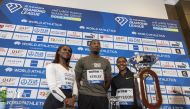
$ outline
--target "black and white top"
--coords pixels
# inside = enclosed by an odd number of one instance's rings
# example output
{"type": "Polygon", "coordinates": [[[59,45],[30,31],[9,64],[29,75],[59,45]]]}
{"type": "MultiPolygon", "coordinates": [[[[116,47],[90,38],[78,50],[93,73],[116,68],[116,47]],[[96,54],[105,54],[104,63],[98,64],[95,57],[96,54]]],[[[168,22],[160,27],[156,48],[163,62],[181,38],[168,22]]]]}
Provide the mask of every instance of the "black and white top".
{"type": "Polygon", "coordinates": [[[65,94],[60,90],[63,89],[68,89],[72,90],[72,95],[78,95],[78,91],[76,82],[75,78],[75,74],[74,70],[70,69],[68,70],[64,68],[61,64],[55,63],[50,63],[52,64],[48,64],[46,68],[46,79],[50,90],[54,97],[61,102],[66,98],[65,94]]]}
{"type": "Polygon", "coordinates": [[[135,87],[134,80],[134,76],[132,72],[128,69],[127,70],[127,71],[124,76],[123,78],[121,75],[122,74],[119,74],[112,78],[111,85],[111,95],[113,96],[117,96],[119,99],[120,105],[123,105],[122,109],[136,109],[137,103],[136,98],[135,87]]]}

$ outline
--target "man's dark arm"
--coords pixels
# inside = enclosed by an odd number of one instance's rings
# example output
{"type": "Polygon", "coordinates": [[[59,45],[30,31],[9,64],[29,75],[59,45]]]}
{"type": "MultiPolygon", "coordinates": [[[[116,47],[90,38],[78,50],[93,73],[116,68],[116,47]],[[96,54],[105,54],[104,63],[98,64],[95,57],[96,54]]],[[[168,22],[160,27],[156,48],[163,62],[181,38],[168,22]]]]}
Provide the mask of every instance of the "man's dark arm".
{"type": "Polygon", "coordinates": [[[105,83],[104,82],[104,87],[106,91],[110,88],[111,78],[112,77],[111,74],[112,76],[111,69],[111,65],[109,61],[107,61],[107,66],[104,77],[105,83]]]}
{"type": "Polygon", "coordinates": [[[79,90],[81,85],[80,85],[81,78],[83,76],[79,75],[80,73],[78,73],[76,72],[76,82],[77,82],[77,86],[79,90]],[[78,74],[78,75],[77,75],[78,74]]]}
{"type": "Polygon", "coordinates": [[[111,75],[110,74],[106,74],[105,76],[105,80],[104,87],[106,91],[110,88],[111,79],[111,75]]]}
{"type": "Polygon", "coordinates": [[[80,58],[76,64],[75,69],[76,80],[78,89],[80,89],[80,85],[81,87],[80,83],[82,76],[82,67],[83,69],[82,64],[82,60],[80,58]]]}

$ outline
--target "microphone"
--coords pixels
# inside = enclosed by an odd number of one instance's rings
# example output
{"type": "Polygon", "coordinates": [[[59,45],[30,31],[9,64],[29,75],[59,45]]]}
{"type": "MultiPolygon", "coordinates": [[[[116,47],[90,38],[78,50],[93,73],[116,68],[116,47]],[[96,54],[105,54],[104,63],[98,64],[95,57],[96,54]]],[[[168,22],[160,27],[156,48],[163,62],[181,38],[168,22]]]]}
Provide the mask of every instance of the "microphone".
{"type": "Polygon", "coordinates": [[[52,92],[58,95],[62,98],[63,98],[63,102],[65,99],[65,97],[64,97],[58,93],[57,92],[56,90],[52,90],[52,92]]]}

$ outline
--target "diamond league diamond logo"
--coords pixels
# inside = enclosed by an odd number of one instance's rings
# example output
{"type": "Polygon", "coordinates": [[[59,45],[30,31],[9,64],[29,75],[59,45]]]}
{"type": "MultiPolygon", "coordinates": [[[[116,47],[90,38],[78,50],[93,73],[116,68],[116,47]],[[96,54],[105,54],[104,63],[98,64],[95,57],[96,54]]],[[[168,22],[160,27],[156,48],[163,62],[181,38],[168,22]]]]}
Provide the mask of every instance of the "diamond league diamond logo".
{"type": "Polygon", "coordinates": [[[13,13],[17,11],[23,7],[19,4],[15,3],[9,3],[7,4],[6,5],[6,6],[11,13],[13,13]]]}
{"type": "Polygon", "coordinates": [[[128,19],[124,17],[116,17],[115,20],[122,26],[124,26],[128,21],[128,19]]]}

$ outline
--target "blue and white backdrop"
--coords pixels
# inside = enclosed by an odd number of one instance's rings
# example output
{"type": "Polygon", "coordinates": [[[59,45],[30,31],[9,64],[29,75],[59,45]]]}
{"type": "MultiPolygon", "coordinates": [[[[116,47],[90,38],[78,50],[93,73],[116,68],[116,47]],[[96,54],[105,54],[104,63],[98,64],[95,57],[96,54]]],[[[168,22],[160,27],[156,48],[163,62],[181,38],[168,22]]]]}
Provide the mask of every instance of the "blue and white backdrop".
{"type": "MultiPolygon", "coordinates": [[[[66,44],[72,46],[73,52],[71,65],[74,69],[77,60],[81,57],[88,55],[89,51],[87,44],[90,39],[100,39],[102,47],[101,55],[106,58],[111,62],[113,76],[119,72],[115,65],[115,61],[118,56],[124,56],[128,58],[134,55],[135,52],[151,54],[155,54],[159,57],[159,61],[151,68],[159,75],[160,84],[163,100],[163,104],[161,108],[166,109],[177,109],[190,108],[190,82],[190,71],[188,54],[178,22],[169,20],[148,18],[101,12],[68,8],[22,2],[11,0],[4,0],[3,4],[0,5],[0,86],[6,86],[8,89],[8,94],[7,108],[8,108],[14,105],[21,105],[33,109],[41,109],[44,101],[48,94],[48,89],[45,77],[45,66],[50,63],[54,57],[55,52],[59,45],[66,44]],[[173,93],[173,89],[178,91],[182,94],[173,93]],[[20,93],[14,100],[15,92],[20,93]]],[[[153,103],[155,100],[155,95],[153,86],[150,79],[149,85],[147,85],[149,93],[149,98],[153,103]]]]}

